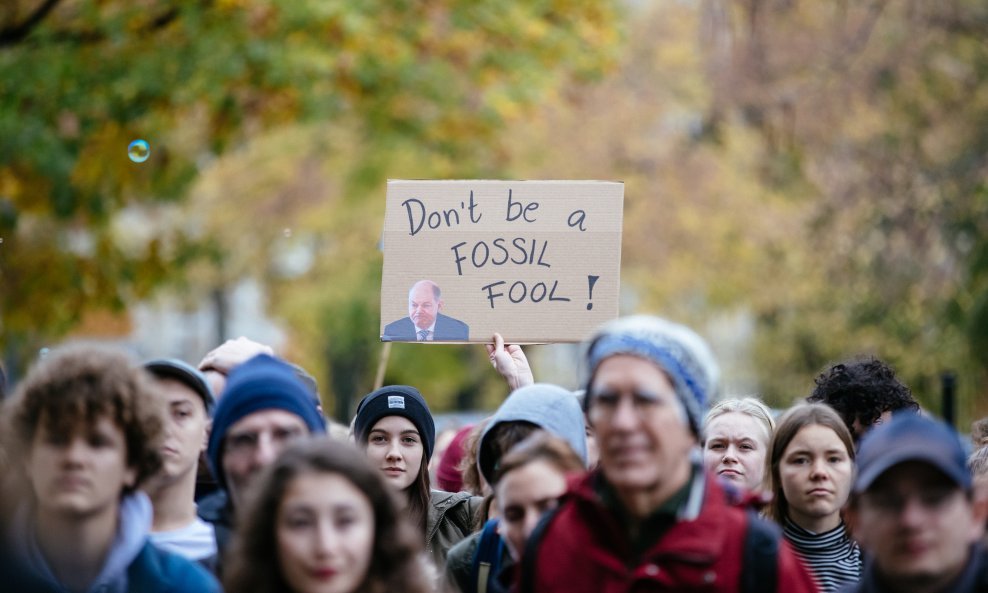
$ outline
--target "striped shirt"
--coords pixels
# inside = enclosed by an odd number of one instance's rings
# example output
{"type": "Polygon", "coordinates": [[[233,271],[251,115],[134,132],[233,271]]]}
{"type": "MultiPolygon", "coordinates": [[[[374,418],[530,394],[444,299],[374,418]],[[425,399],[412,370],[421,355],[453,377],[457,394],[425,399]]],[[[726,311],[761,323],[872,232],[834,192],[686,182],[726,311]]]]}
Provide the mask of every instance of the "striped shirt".
{"type": "Polygon", "coordinates": [[[860,550],[856,543],[849,538],[843,521],[835,528],[829,531],[817,534],[804,529],[793,522],[787,517],[784,522],[783,529],[784,537],[810,571],[821,592],[830,593],[839,589],[844,585],[856,583],[860,579],[862,567],[860,550]]]}

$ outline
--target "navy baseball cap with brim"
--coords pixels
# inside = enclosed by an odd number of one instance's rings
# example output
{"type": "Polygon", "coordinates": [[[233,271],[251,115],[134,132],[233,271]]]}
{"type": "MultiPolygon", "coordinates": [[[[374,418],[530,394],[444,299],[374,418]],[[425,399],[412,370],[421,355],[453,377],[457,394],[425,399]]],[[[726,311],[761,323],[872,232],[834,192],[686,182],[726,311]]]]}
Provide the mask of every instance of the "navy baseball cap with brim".
{"type": "Polygon", "coordinates": [[[183,384],[191,389],[202,398],[207,414],[211,417],[215,406],[215,397],[203,373],[185,362],[178,359],[154,359],[144,363],[144,367],[153,375],[159,378],[173,379],[183,384]]]}
{"type": "Polygon", "coordinates": [[[972,479],[966,463],[966,455],[958,434],[945,423],[926,417],[919,413],[906,411],[893,415],[891,420],[872,429],[862,438],[856,455],[857,471],[852,491],[859,494],[869,489],[878,478],[891,468],[905,462],[915,461],[927,463],[937,469],[964,490],[971,490],[972,479]]]}

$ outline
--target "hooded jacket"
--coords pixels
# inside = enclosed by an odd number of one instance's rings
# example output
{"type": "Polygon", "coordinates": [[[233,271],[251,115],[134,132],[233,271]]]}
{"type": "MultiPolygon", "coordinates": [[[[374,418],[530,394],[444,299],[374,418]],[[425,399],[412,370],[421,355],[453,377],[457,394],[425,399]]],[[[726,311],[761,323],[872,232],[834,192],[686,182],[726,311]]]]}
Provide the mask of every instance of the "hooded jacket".
{"type": "MultiPolygon", "coordinates": [[[[220,588],[217,582],[204,568],[185,558],[159,549],[150,542],[149,535],[153,512],[150,501],[144,493],[135,493],[123,498],[120,505],[118,530],[99,574],[84,592],[89,593],[219,593],[220,588]]],[[[70,593],[68,589],[56,578],[40,549],[30,519],[30,508],[23,506],[15,519],[12,547],[17,557],[0,569],[4,582],[15,590],[26,593],[70,593]]]]}
{"type": "Polygon", "coordinates": [[[426,550],[431,556],[437,567],[441,570],[445,563],[448,552],[455,545],[474,531],[475,518],[482,499],[464,492],[452,493],[432,489],[426,523],[426,550]]]}
{"type": "Polygon", "coordinates": [[[497,459],[493,459],[485,444],[493,428],[502,423],[518,421],[529,422],[566,441],[584,462],[587,463],[586,429],[583,411],[576,397],[572,392],[555,385],[543,383],[537,383],[517,389],[502,403],[484,429],[478,444],[479,457],[478,461],[481,472],[488,483],[493,484],[497,459]]]}

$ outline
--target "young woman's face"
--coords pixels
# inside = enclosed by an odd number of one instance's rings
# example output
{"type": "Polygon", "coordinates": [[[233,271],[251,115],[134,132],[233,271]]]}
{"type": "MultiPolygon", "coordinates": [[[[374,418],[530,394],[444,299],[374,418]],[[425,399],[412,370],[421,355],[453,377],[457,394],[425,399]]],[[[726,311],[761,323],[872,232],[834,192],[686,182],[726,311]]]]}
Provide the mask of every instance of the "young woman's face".
{"type": "Polygon", "coordinates": [[[704,446],[703,459],[705,468],[721,478],[735,483],[749,490],[755,490],[760,487],[764,475],[769,436],[765,427],[760,421],[748,414],[740,412],[729,412],[718,416],[709,421],[705,429],[706,439],[704,446]]]}
{"type": "Polygon", "coordinates": [[[407,418],[400,416],[387,416],[377,421],[368,434],[367,453],[372,463],[397,490],[403,491],[413,484],[418,476],[424,455],[424,448],[420,434],[414,424],[407,418]]]}
{"type": "Polygon", "coordinates": [[[313,473],[297,476],[288,486],[276,514],[275,533],[278,561],[283,576],[293,593],[350,593],[358,589],[366,578],[373,554],[375,522],[372,506],[367,497],[344,476],[333,473],[313,473]]]}
{"type": "Polygon", "coordinates": [[[800,429],[785,449],[779,463],[779,473],[782,490],[788,505],[789,518],[806,529],[819,533],[836,527],[840,522],[840,511],[848,498],[852,477],[853,465],[844,443],[831,428],[813,423],[800,429]]]}
{"type": "Polygon", "coordinates": [[[543,513],[557,506],[559,497],[566,492],[566,476],[554,466],[542,460],[536,460],[513,470],[502,476],[496,487],[496,497],[500,518],[498,530],[506,542],[512,557],[518,560],[527,540],[543,513]]]}
{"type": "Polygon", "coordinates": [[[28,475],[38,503],[39,512],[70,517],[74,516],[115,515],[122,491],[135,484],[137,470],[128,466],[126,441],[122,429],[107,416],[101,416],[95,422],[82,426],[68,435],[51,433],[43,422],[36,431],[26,463],[28,475]]]}

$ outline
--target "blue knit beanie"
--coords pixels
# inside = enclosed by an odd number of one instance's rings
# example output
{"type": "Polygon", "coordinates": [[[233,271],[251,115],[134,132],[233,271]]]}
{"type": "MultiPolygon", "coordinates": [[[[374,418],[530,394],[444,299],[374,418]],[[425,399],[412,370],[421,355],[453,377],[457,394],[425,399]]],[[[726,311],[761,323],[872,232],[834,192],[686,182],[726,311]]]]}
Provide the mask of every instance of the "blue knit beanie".
{"type": "Polygon", "coordinates": [[[404,385],[393,385],[383,387],[364,397],[358,406],[355,416],[353,429],[357,442],[362,446],[367,444],[369,433],[378,420],[387,416],[399,416],[409,419],[415,426],[423,442],[426,464],[430,460],[433,452],[436,436],[434,420],[425,400],[418,390],[413,387],[404,385]]]}
{"type": "Polygon", "coordinates": [[[226,433],[233,424],[255,412],[272,409],[282,410],[297,415],[305,422],[311,433],[326,433],[326,421],[318,411],[312,398],[312,394],[298,378],[294,369],[286,363],[263,353],[236,367],[229,375],[228,382],[215,411],[207,449],[207,456],[211,469],[221,488],[226,488],[226,481],[222,466],[222,456],[226,433]]]}
{"type": "Polygon", "coordinates": [[[706,342],[690,328],[655,316],[637,315],[617,319],[601,327],[589,343],[586,354],[587,369],[586,392],[583,408],[588,410],[592,396],[591,384],[599,364],[608,357],[621,354],[636,356],[652,362],[665,372],[670,379],[677,395],[685,410],[690,427],[695,434],[699,436],[704,412],[708,403],[716,393],[719,376],[719,369],[715,359],[706,342]]]}

